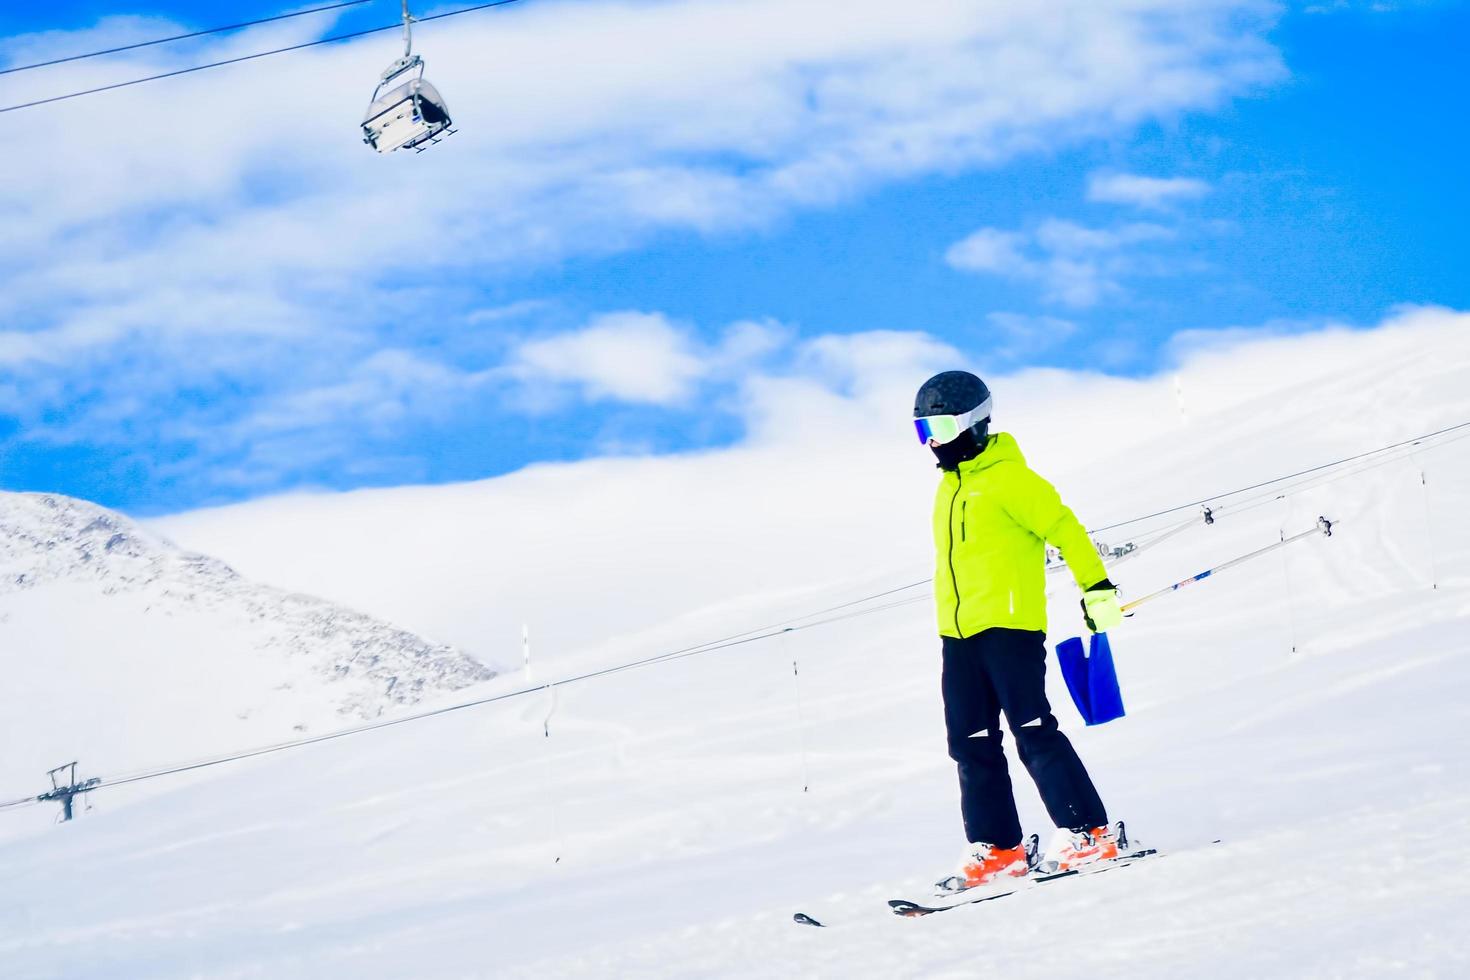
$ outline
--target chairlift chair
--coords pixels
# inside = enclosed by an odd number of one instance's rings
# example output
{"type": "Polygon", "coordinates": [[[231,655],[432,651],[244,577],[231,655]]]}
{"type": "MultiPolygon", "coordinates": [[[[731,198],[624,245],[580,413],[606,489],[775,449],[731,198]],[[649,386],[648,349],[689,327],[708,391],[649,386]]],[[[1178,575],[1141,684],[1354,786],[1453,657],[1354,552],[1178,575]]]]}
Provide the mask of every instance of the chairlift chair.
{"type": "Polygon", "coordinates": [[[365,142],[381,153],[402,149],[423,150],[453,132],[445,100],[435,87],[423,77],[424,60],[411,51],[411,17],[405,0],[403,5],[405,53],[383,72],[362,123],[365,142]]]}

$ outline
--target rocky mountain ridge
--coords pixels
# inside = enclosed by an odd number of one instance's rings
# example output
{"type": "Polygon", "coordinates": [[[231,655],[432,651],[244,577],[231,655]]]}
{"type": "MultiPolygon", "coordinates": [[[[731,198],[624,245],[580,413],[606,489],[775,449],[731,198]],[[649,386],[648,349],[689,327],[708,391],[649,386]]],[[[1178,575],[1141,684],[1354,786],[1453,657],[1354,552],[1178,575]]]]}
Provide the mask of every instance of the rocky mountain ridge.
{"type": "MultiPolygon", "coordinates": [[[[312,596],[288,592],[245,579],[223,562],[176,546],[120,514],[88,502],[55,494],[0,493],[0,636],[12,650],[24,648],[27,637],[6,637],[4,607],[24,602],[27,594],[61,586],[95,593],[101,603],[124,596],[142,597],[140,630],[148,630],[147,618],[184,613],[209,616],[236,639],[245,634],[250,649],[264,656],[279,656],[299,695],[303,677],[321,682],[321,695],[343,714],[370,719],[393,707],[491,679],[496,671],[452,647],[432,642],[373,617],[312,596]]],[[[187,651],[180,655],[209,655],[204,651],[187,651]]]]}

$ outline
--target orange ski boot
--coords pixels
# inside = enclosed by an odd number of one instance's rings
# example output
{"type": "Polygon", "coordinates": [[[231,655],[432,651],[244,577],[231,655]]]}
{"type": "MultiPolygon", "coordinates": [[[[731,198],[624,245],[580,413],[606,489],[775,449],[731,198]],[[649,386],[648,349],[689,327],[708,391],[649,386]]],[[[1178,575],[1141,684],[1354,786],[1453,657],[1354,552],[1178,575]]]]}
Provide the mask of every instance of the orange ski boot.
{"type": "Polygon", "coordinates": [[[1068,871],[1094,863],[1115,859],[1120,855],[1120,841],[1114,829],[1105,825],[1081,831],[1074,831],[1061,827],[1055,832],[1040,864],[1041,869],[1048,873],[1068,871]]]}
{"type": "Polygon", "coordinates": [[[1027,852],[1024,845],[999,850],[986,842],[967,843],[958,872],[936,883],[937,892],[941,895],[949,895],[1008,878],[1025,876],[1029,869],[1027,852]]]}

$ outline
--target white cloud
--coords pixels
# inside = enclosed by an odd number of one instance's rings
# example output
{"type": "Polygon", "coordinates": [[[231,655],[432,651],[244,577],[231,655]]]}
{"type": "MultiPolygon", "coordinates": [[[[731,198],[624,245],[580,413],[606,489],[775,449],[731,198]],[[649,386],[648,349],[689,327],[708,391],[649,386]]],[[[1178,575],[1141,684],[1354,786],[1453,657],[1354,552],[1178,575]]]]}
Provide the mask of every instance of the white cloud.
{"type": "Polygon", "coordinates": [[[945,256],[947,263],[954,268],[968,271],[993,273],[1010,276],[1029,276],[1035,273],[1037,264],[1023,255],[1021,251],[1028,239],[1023,234],[992,228],[982,228],[949,247],[945,256]]]}
{"type": "Polygon", "coordinates": [[[794,329],[772,320],[747,320],[736,322],[727,328],[711,363],[710,373],[717,375],[722,372],[740,371],[766,358],[791,344],[797,335],[794,329]]]}
{"type": "Polygon", "coordinates": [[[588,401],[616,401],[637,405],[671,406],[686,401],[698,387],[738,382],[748,371],[789,346],[796,335],[792,329],[774,321],[738,321],[725,328],[717,344],[702,343],[691,326],[677,323],[658,313],[623,311],[599,315],[581,328],[520,342],[504,365],[490,373],[518,384],[519,404],[539,413],[565,402],[564,386],[574,389],[578,397],[588,401]]]}
{"type": "Polygon", "coordinates": [[[1074,335],[1079,327],[1074,321],[1043,315],[1028,315],[1011,312],[992,312],[985,317],[987,325],[996,337],[985,337],[984,347],[994,352],[998,358],[1015,358],[1046,350],[1074,335]]]}
{"type": "Polygon", "coordinates": [[[871,331],[850,335],[826,335],[812,339],[801,346],[796,363],[812,376],[821,379],[832,390],[843,392],[861,392],[880,395],[896,375],[910,377],[916,372],[933,373],[964,358],[955,348],[924,333],[897,331],[871,331]]]}
{"type": "Polygon", "coordinates": [[[430,415],[450,401],[456,391],[476,380],[474,376],[426,359],[408,350],[379,350],[352,368],[352,375],[340,381],[292,393],[261,408],[239,428],[250,433],[309,429],[350,419],[360,426],[375,427],[394,424],[411,414],[430,415]]]}
{"type": "Polygon", "coordinates": [[[1095,173],[1089,176],[1087,195],[1089,201],[1124,204],[1149,209],[1158,209],[1176,201],[1194,200],[1207,195],[1211,189],[1210,184],[1200,179],[1181,177],[1162,178],[1120,173],[1095,173]]]}
{"type": "Polygon", "coordinates": [[[1091,228],[1060,219],[1049,219],[1041,223],[1035,234],[1036,243],[1047,252],[1071,255],[1115,251],[1134,244],[1173,239],[1176,234],[1172,229],[1152,223],[1131,223],[1108,228],[1091,228]]]}
{"type": "Polygon", "coordinates": [[[465,324],[480,325],[521,319],[546,309],[551,305],[550,301],[533,299],[516,301],[498,306],[471,310],[464,317],[465,324]]]}
{"type": "Polygon", "coordinates": [[[1176,234],[1171,228],[1149,223],[1130,223],[1108,228],[1094,228],[1059,219],[1047,219],[1029,234],[983,227],[950,247],[944,256],[951,267],[964,271],[991,274],[1019,281],[1031,281],[1040,285],[1044,300],[1076,308],[1090,307],[1109,297],[1123,294],[1120,278],[1139,266],[1128,250],[1132,246],[1172,239],[1176,234]]]}
{"type": "Polygon", "coordinates": [[[621,312],[599,316],[582,329],[524,343],[517,350],[509,371],[527,386],[543,382],[579,386],[590,400],[610,399],[633,403],[668,405],[685,400],[707,368],[686,330],[675,326],[663,315],[634,312],[621,312]]]}
{"type": "MultiPolygon", "coordinates": [[[[368,474],[382,471],[390,463],[409,473],[419,447],[408,445],[395,458],[365,459],[356,456],[358,440],[391,440],[412,426],[444,422],[501,379],[491,370],[466,370],[407,349],[379,349],[366,357],[314,375],[315,382],[281,392],[264,392],[221,414],[185,413],[157,423],[159,439],[192,445],[195,453],[177,462],[157,465],[158,477],[191,477],[199,467],[207,465],[212,486],[254,489],[273,487],[316,465],[329,465],[348,473],[368,474]]],[[[53,441],[98,441],[95,416],[88,426],[55,427],[45,435],[53,441]]],[[[125,434],[144,407],[140,402],[129,412],[107,421],[125,434]]]]}
{"type": "Polygon", "coordinates": [[[761,445],[825,440],[840,447],[846,434],[861,431],[902,430],[909,427],[914,393],[922,380],[942,370],[967,367],[967,358],[952,346],[920,332],[872,331],[855,334],[818,336],[797,345],[785,367],[751,371],[743,380],[740,397],[732,408],[741,416],[750,440],[761,445]]]}

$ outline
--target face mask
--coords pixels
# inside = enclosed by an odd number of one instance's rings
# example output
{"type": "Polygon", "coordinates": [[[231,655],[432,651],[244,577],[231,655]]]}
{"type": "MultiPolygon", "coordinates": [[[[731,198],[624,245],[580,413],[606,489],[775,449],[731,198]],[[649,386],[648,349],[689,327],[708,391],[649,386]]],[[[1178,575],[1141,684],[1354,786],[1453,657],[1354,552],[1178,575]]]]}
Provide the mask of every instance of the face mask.
{"type": "Polygon", "coordinates": [[[936,446],[930,447],[943,470],[954,470],[961,463],[977,456],[983,451],[988,435],[988,426],[982,425],[979,439],[974,428],[968,428],[952,441],[936,446]]]}

